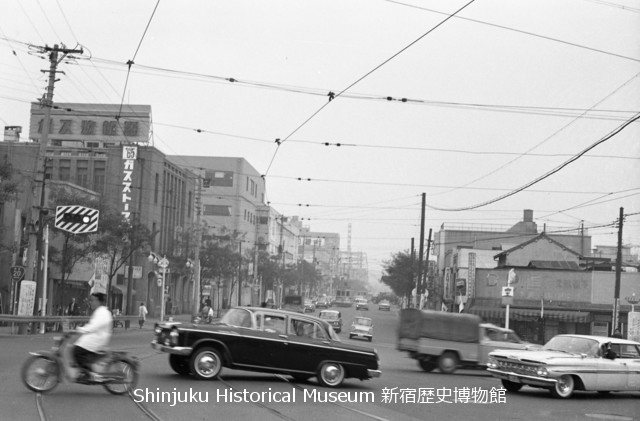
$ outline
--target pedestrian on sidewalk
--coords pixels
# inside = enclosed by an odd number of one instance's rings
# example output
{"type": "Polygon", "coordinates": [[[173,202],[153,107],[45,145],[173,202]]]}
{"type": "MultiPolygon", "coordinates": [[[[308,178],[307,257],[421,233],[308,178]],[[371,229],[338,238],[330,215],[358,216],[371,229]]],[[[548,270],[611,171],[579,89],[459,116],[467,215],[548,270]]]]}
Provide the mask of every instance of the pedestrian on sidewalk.
{"type": "Polygon", "coordinates": [[[141,330],[146,320],[146,316],[148,313],[147,309],[144,304],[144,302],[140,302],[139,311],[139,325],[141,330]]]}

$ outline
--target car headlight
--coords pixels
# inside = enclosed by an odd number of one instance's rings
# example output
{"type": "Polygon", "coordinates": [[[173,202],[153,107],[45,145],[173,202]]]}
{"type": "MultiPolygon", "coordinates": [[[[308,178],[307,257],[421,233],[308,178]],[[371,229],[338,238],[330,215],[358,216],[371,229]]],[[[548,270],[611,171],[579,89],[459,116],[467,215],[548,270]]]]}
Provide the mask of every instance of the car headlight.
{"type": "Polygon", "coordinates": [[[546,368],[547,367],[538,367],[536,371],[537,376],[546,377],[548,376],[548,372],[546,368]]]}
{"type": "Polygon", "coordinates": [[[493,358],[490,357],[487,362],[487,367],[492,369],[496,369],[498,366],[497,360],[493,358]]]}
{"type": "Polygon", "coordinates": [[[158,323],[156,323],[154,327],[154,332],[156,335],[160,334],[162,330],[158,323]]]}

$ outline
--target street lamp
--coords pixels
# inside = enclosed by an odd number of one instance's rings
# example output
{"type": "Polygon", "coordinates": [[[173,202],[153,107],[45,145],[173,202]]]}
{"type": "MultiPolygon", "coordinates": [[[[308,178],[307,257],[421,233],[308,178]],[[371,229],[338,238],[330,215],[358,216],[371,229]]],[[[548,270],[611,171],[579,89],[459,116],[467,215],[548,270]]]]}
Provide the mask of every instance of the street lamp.
{"type": "Polygon", "coordinates": [[[166,270],[169,265],[169,262],[164,255],[161,259],[156,253],[152,252],[149,253],[148,260],[158,265],[162,270],[162,279],[158,281],[158,286],[161,287],[160,319],[163,323],[165,314],[165,288],[166,270]]]}

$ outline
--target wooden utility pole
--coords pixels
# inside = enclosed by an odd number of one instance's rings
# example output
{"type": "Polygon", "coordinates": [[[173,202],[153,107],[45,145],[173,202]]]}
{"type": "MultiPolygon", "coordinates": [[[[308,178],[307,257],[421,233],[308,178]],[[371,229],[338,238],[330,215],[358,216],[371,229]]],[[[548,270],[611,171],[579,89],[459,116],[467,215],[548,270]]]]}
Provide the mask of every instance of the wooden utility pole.
{"type": "Polygon", "coordinates": [[[420,307],[419,306],[419,298],[421,293],[422,285],[423,262],[424,258],[424,242],[425,220],[426,193],[422,193],[421,221],[420,239],[419,250],[418,273],[416,285],[416,308],[420,307]]]}
{"type": "MultiPolygon", "coordinates": [[[[192,313],[194,316],[198,314],[200,309],[201,293],[201,268],[199,254],[200,256],[200,249],[202,240],[201,219],[202,195],[202,177],[198,177],[197,184],[197,190],[195,200],[196,222],[196,236],[195,240],[196,242],[194,256],[194,292],[192,307],[192,313]]],[[[217,292],[219,296],[219,288],[217,292]]]]}
{"type": "MultiPolygon", "coordinates": [[[[37,275],[41,267],[38,252],[38,245],[42,243],[42,219],[44,208],[44,195],[45,172],[45,158],[51,124],[51,110],[53,103],[54,84],[57,80],[56,73],[63,73],[56,70],[59,63],[70,53],[83,53],[82,49],[77,50],[61,47],[56,44],[53,48],[46,46],[42,48],[41,52],[49,52],[50,69],[40,71],[49,74],[47,93],[41,98],[40,104],[44,111],[44,116],[41,127],[41,134],[38,152],[34,167],[34,176],[30,180],[29,192],[26,211],[29,215],[28,224],[31,228],[29,232],[29,246],[27,256],[27,264],[25,272],[25,279],[32,280],[43,277],[37,275]],[[40,206],[33,206],[34,198],[40,198],[40,206]],[[41,179],[36,181],[37,174],[41,174],[41,179]]],[[[38,279],[36,296],[41,296],[42,279],[38,279]]],[[[34,304],[34,314],[38,313],[38,306],[34,304]]]]}
{"type": "Polygon", "coordinates": [[[620,308],[620,290],[622,259],[622,236],[623,228],[624,210],[621,206],[619,213],[618,240],[616,262],[614,297],[613,317],[612,318],[611,334],[613,335],[616,329],[620,328],[619,312],[620,308]]]}

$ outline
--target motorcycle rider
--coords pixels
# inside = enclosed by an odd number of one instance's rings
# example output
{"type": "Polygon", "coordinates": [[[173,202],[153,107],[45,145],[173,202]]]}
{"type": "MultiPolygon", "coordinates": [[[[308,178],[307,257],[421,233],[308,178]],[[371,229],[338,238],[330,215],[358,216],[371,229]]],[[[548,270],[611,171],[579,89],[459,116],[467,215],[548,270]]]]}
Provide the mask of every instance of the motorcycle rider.
{"type": "MultiPolygon", "coordinates": [[[[91,379],[92,375],[92,364],[100,358],[99,352],[104,351],[109,343],[112,333],[113,320],[112,315],[105,305],[106,297],[105,293],[92,293],[90,299],[90,306],[93,311],[89,322],[87,325],[79,327],[76,330],[82,334],[75,343],[75,346],[73,351],[75,360],[83,370],[82,375],[84,379],[91,379]]],[[[93,374],[93,380],[99,380],[99,375],[93,374]]]]}

